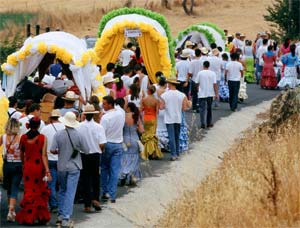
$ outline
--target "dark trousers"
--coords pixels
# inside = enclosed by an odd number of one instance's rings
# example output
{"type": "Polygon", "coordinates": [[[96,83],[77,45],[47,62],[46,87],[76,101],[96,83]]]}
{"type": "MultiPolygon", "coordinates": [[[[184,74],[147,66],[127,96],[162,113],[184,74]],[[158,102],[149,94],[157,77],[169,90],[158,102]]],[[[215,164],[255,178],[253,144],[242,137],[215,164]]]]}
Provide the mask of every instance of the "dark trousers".
{"type": "Polygon", "coordinates": [[[190,82],[188,80],[188,84],[185,88],[184,86],[185,82],[181,81],[179,81],[180,83],[177,87],[177,89],[181,92],[183,92],[188,98],[189,96],[189,86],[190,82]]]}
{"type": "Polygon", "coordinates": [[[200,116],[201,126],[205,126],[211,125],[212,121],[212,109],[213,97],[207,97],[205,98],[199,98],[200,116]],[[205,115],[206,113],[206,117],[205,119],[205,115]],[[205,120],[206,118],[206,122],[205,120]]]}
{"type": "Polygon", "coordinates": [[[83,198],[85,207],[90,207],[93,199],[94,200],[99,201],[100,187],[100,176],[99,172],[100,160],[100,155],[99,153],[96,153],[92,154],[82,154],[82,160],[83,168],[82,172],[83,190],[83,198]]]}
{"type": "Polygon", "coordinates": [[[238,99],[238,95],[240,87],[240,81],[230,81],[229,79],[228,83],[229,91],[229,101],[230,109],[233,110],[237,109],[238,99]]]}
{"type": "Polygon", "coordinates": [[[172,124],[166,124],[167,129],[168,133],[169,141],[169,146],[171,153],[171,157],[173,158],[177,158],[175,157],[179,156],[180,148],[179,138],[180,132],[180,124],[178,123],[174,123],[172,124]]]}
{"type": "Polygon", "coordinates": [[[199,106],[198,108],[198,91],[196,83],[192,80],[191,81],[192,85],[191,88],[192,102],[192,106],[193,110],[198,110],[199,106]]]}

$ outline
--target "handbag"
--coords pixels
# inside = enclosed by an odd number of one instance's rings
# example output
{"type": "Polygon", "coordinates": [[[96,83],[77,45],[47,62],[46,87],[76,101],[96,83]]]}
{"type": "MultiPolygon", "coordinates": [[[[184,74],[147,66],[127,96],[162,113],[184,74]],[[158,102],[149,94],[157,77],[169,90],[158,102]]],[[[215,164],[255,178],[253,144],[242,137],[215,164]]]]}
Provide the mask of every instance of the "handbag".
{"type": "Polygon", "coordinates": [[[137,140],[138,145],[139,149],[139,151],[141,154],[144,150],[144,146],[143,143],[139,140],[137,140]]]}
{"type": "Polygon", "coordinates": [[[76,158],[79,153],[79,150],[74,147],[73,143],[69,134],[68,130],[66,128],[66,131],[68,135],[70,142],[72,146],[73,150],[71,157],[72,159],[76,158]]]}

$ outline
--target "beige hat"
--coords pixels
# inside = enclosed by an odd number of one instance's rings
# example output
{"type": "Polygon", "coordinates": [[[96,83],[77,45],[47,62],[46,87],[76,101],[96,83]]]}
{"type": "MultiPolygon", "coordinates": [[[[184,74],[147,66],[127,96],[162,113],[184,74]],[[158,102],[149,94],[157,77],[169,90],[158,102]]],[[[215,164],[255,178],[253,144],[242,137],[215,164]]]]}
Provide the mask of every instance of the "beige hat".
{"type": "Polygon", "coordinates": [[[59,121],[64,124],[64,125],[68,127],[75,128],[79,125],[79,123],[76,119],[76,115],[72,112],[67,112],[64,116],[59,118],[59,121]]]}
{"type": "Polygon", "coordinates": [[[80,96],[76,95],[74,91],[67,91],[66,95],[63,97],[63,99],[73,101],[77,100],[79,97],[80,96]]]}
{"type": "Polygon", "coordinates": [[[185,48],[188,46],[193,46],[195,44],[189,40],[188,39],[185,43],[185,48]]]}
{"type": "Polygon", "coordinates": [[[96,114],[100,112],[98,111],[96,111],[93,105],[89,104],[87,104],[84,109],[83,114],[96,114]]]}
{"type": "Polygon", "coordinates": [[[209,50],[205,47],[203,47],[199,50],[201,50],[201,53],[206,55],[207,53],[208,55],[209,50]]]}
{"type": "Polygon", "coordinates": [[[246,35],[242,33],[240,36],[241,37],[246,37],[246,35]]]}
{"type": "Polygon", "coordinates": [[[53,111],[52,109],[52,113],[51,111],[50,117],[61,117],[61,113],[60,113],[59,109],[54,109],[53,111]]]}
{"type": "Polygon", "coordinates": [[[190,57],[190,51],[188,49],[184,49],[181,54],[180,57],[182,58],[186,58],[190,57]]]}
{"type": "Polygon", "coordinates": [[[180,82],[178,82],[176,77],[175,76],[171,76],[165,80],[169,83],[176,84],[180,84],[180,82]]]}
{"type": "Polygon", "coordinates": [[[104,77],[103,81],[103,85],[105,85],[112,82],[115,82],[115,80],[112,75],[106,75],[108,76],[104,77]]]}
{"type": "Polygon", "coordinates": [[[219,55],[220,51],[219,53],[219,50],[216,48],[212,50],[212,54],[215,56],[219,55]]]}

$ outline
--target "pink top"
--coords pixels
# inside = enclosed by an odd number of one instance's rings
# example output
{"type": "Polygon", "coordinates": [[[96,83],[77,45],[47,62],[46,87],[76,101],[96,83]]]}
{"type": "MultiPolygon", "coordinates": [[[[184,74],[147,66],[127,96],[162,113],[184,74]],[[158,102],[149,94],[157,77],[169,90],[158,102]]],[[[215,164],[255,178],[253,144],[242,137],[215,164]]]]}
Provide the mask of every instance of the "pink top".
{"type": "Polygon", "coordinates": [[[118,91],[117,88],[116,84],[113,84],[112,88],[115,92],[116,96],[116,98],[124,98],[126,95],[126,87],[123,85],[122,89],[118,91]]]}
{"type": "Polygon", "coordinates": [[[284,55],[290,52],[290,46],[289,44],[287,48],[285,48],[284,45],[281,45],[281,54],[284,55]]]}

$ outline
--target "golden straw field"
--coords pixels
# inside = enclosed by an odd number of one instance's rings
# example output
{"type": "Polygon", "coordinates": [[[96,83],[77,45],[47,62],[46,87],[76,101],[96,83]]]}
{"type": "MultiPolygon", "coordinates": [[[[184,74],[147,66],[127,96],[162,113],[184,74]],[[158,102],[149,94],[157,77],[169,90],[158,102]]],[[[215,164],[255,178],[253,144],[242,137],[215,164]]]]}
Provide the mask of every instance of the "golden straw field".
{"type": "MultiPolygon", "coordinates": [[[[221,166],[214,172],[196,189],[187,193],[179,200],[173,203],[160,220],[158,227],[280,227],[300,227],[300,221],[300,140],[299,142],[300,132],[299,103],[293,103],[289,106],[290,93],[286,93],[282,98],[287,99],[279,102],[271,108],[271,119],[265,123],[251,130],[225,154],[221,166]]],[[[267,112],[259,117],[264,119],[270,115],[267,112]]]]}
{"type": "MultiPolygon", "coordinates": [[[[255,35],[258,31],[267,30],[268,26],[263,19],[262,15],[266,12],[266,7],[272,3],[272,0],[205,0],[195,0],[196,6],[194,9],[195,15],[191,16],[185,15],[183,9],[179,5],[180,0],[169,0],[169,2],[173,2],[171,10],[161,8],[160,4],[161,0],[132,0],[132,6],[136,6],[154,10],[164,15],[169,23],[171,28],[172,35],[175,36],[184,29],[193,24],[204,21],[208,21],[216,24],[232,33],[239,31],[246,34],[250,39],[254,39],[255,35]]],[[[125,6],[130,1],[126,0],[89,0],[87,1],[77,0],[0,0],[0,12],[9,11],[23,11],[38,12],[39,16],[36,22],[42,25],[42,27],[50,26],[53,28],[59,28],[81,37],[86,35],[95,36],[98,30],[98,25],[102,15],[111,9],[125,6]]]]}

